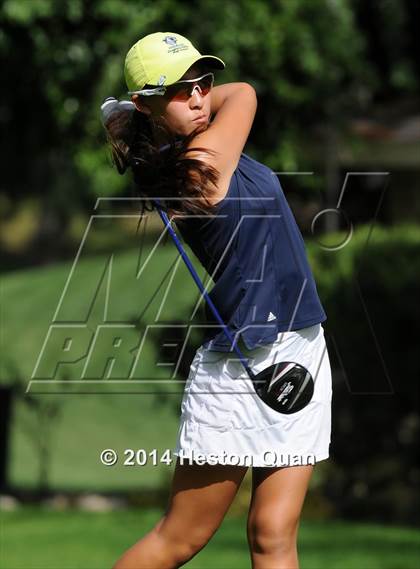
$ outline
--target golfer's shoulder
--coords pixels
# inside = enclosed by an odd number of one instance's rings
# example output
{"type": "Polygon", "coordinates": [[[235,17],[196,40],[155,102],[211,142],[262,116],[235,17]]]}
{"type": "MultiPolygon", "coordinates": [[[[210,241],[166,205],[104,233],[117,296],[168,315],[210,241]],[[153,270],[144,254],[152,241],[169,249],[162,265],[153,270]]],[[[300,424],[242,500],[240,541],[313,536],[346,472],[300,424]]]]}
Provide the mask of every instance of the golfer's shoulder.
{"type": "Polygon", "coordinates": [[[230,180],[237,166],[252,127],[257,107],[257,97],[254,87],[247,83],[238,83],[238,88],[226,98],[206,130],[196,135],[190,143],[188,148],[199,147],[210,150],[211,154],[194,150],[194,157],[216,168],[219,173],[218,193],[220,200],[226,194],[230,180]]]}

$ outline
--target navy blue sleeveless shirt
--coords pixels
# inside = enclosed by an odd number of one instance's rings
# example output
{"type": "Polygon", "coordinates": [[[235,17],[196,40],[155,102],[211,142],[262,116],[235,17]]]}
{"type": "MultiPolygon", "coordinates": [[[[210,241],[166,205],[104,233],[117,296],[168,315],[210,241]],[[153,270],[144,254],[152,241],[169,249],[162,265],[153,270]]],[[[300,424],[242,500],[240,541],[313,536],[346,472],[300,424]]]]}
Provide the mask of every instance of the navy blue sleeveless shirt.
{"type": "MultiPolygon", "coordinates": [[[[284,194],[277,176],[270,168],[242,153],[225,197],[217,203],[212,215],[187,215],[176,227],[215,283],[209,294],[236,342],[242,339],[247,349],[274,342],[280,332],[300,329],[322,322],[327,318],[317,292],[316,285],[307,259],[304,241],[284,194]]],[[[230,351],[232,346],[204,298],[208,325],[203,346],[212,351],[230,351]]]]}

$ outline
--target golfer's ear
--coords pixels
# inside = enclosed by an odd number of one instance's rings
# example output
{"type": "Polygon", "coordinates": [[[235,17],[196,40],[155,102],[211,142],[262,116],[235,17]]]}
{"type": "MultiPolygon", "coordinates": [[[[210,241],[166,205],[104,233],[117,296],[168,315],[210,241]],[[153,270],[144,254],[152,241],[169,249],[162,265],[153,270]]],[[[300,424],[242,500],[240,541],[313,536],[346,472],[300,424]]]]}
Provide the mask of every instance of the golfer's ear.
{"type": "Polygon", "coordinates": [[[132,96],[132,101],[135,105],[137,109],[138,110],[146,114],[146,115],[150,115],[151,114],[151,110],[146,104],[141,101],[140,102],[140,98],[137,94],[132,96]]]}

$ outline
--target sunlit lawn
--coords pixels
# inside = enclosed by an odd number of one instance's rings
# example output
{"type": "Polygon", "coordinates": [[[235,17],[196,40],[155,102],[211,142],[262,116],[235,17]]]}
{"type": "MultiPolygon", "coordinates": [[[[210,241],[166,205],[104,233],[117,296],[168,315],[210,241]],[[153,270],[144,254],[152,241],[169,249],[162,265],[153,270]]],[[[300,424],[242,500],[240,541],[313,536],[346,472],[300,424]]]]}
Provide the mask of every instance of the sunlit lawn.
{"type": "MultiPolygon", "coordinates": [[[[19,378],[25,390],[31,377],[36,377],[29,390],[40,401],[49,402],[53,396],[41,392],[61,387],[54,376],[40,383],[36,378],[45,375],[33,371],[41,353],[39,366],[48,372],[56,368],[59,348],[42,348],[53,321],[70,325],[87,321],[87,330],[92,333],[103,316],[105,297],[109,320],[125,324],[141,315],[148,305],[143,317],[146,324],[155,323],[160,310],[157,325],[175,321],[188,321],[188,315],[196,292],[194,282],[186,274],[186,269],[181,265],[168,293],[166,273],[178,256],[175,248],[169,243],[149,258],[147,271],[138,278],[139,254],[138,250],[118,251],[114,256],[108,277],[104,277],[110,256],[81,257],[72,273],[72,263],[67,262],[48,267],[18,271],[2,276],[3,328],[8,332],[3,335],[0,380],[4,384],[19,378]],[[163,285],[149,307],[149,301],[163,280],[163,285]]],[[[156,466],[150,463],[140,468],[123,467],[122,460],[125,449],[144,449],[148,453],[157,449],[160,458],[165,450],[175,446],[180,411],[179,405],[186,377],[177,376],[180,382],[169,386],[165,405],[153,395],[142,391],[155,390],[152,383],[131,385],[119,379],[126,376],[132,354],[127,348],[118,360],[110,377],[103,377],[104,361],[103,349],[92,356],[95,368],[90,375],[98,371],[92,393],[87,392],[92,384],[88,381],[71,384],[70,392],[57,395],[60,405],[60,416],[49,425],[50,443],[49,485],[53,488],[82,489],[98,491],[102,489],[134,489],[160,485],[161,477],[168,475],[168,466],[160,463],[156,466]],[[104,448],[114,448],[122,459],[112,468],[103,467],[98,457],[104,448]]],[[[36,437],[39,427],[34,414],[23,400],[13,402],[9,475],[10,484],[28,488],[37,486],[40,459],[36,437]]],[[[139,377],[167,378],[172,371],[155,364],[157,360],[156,349],[151,341],[146,341],[139,360],[139,377]]],[[[72,356],[74,363],[58,365],[57,372],[66,371],[68,379],[80,380],[83,361],[72,356]]],[[[130,329],[124,337],[131,348],[138,344],[143,331],[130,329]]],[[[143,249],[142,260],[146,259],[151,251],[150,244],[143,249]]],[[[193,351],[198,347],[190,337],[189,346],[193,351]]],[[[89,337],[81,348],[86,352],[89,337]]]]}
{"type": "MultiPolygon", "coordinates": [[[[160,518],[162,514],[160,510],[121,510],[110,513],[87,513],[74,510],[58,512],[26,507],[16,512],[2,512],[2,544],[0,566],[5,569],[109,569],[123,551],[148,531],[160,518]]],[[[420,536],[415,529],[351,523],[342,521],[309,521],[301,520],[299,543],[301,569],[414,569],[419,567],[420,557],[420,536]]],[[[192,569],[242,569],[251,568],[246,537],[246,516],[234,517],[228,514],[218,531],[204,549],[186,565],[192,569]]]]}

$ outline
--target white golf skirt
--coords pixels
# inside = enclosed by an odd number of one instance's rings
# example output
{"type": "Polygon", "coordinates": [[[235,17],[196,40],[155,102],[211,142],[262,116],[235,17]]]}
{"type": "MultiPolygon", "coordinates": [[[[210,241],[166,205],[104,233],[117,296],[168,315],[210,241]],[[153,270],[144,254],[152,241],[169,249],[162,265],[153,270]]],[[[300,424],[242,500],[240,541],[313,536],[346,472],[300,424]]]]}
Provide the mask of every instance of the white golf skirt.
{"type": "Polygon", "coordinates": [[[314,393],[310,402],[302,410],[289,414],[283,414],[274,410],[261,400],[255,391],[253,384],[235,352],[223,352],[209,351],[201,346],[196,352],[185,387],[181,407],[181,414],[176,446],[172,453],[185,463],[214,464],[265,467],[291,466],[312,464],[328,458],[331,435],[331,416],[332,382],[330,363],[322,323],[298,330],[279,333],[276,342],[249,350],[241,348],[253,372],[257,373],[270,366],[281,361],[293,361],[307,368],[314,379],[314,393]]]}

